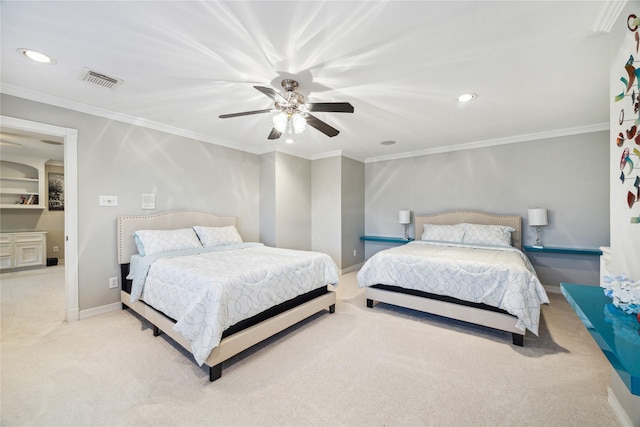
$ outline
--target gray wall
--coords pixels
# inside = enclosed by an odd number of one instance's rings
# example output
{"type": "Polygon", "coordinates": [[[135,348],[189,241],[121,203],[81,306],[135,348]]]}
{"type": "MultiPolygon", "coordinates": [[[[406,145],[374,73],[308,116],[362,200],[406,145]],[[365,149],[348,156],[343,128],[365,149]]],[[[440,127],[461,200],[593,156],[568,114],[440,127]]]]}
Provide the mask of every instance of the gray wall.
{"type": "Polygon", "coordinates": [[[260,197],[259,208],[259,219],[260,229],[259,238],[262,243],[269,246],[276,246],[276,200],[275,196],[276,192],[276,153],[272,152],[260,156],[260,186],[259,193],[260,197]]]}
{"type": "Polygon", "coordinates": [[[305,250],[311,250],[311,161],[282,153],[275,153],[276,163],[275,176],[276,186],[275,190],[276,210],[276,246],[286,248],[305,250]]]}
{"type": "MultiPolygon", "coordinates": [[[[410,209],[416,214],[431,213],[455,209],[468,209],[507,214],[517,214],[523,217],[524,245],[535,242],[535,228],[527,226],[526,209],[536,207],[548,208],[549,226],[543,227],[542,242],[548,246],[595,248],[609,244],[609,223],[608,132],[591,133],[396,160],[375,162],[366,164],[366,215],[365,228],[368,235],[402,236],[403,228],[398,222],[398,209],[410,209]]],[[[558,286],[561,281],[598,285],[599,258],[564,255],[540,255],[530,257],[544,284],[558,286]]],[[[389,246],[366,242],[367,257],[389,246]]]]}
{"type": "Polygon", "coordinates": [[[312,163],[312,250],[329,254],[339,267],[343,268],[340,264],[342,255],[341,238],[342,231],[341,220],[341,175],[340,170],[342,157],[336,156],[328,158],[315,160],[312,163]]]}
{"type": "Polygon", "coordinates": [[[365,226],[365,167],[364,163],[345,157],[341,157],[341,248],[342,246],[341,268],[349,267],[360,264],[364,261],[364,242],[360,240],[360,236],[364,236],[365,226]]]}
{"type": "Polygon", "coordinates": [[[312,164],[312,249],[330,254],[340,269],[344,270],[358,265],[364,261],[364,245],[360,238],[364,233],[364,163],[342,156],[338,156],[329,158],[314,160],[312,164]]]}
{"type": "Polygon", "coordinates": [[[116,258],[116,217],[120,215],[150,214],[175,209],[191,209],[238,217],[238,229],[246,241],[257,241],[259,226],[259,158],[255,155],[69,110],[1,94],[0,103],[3,115],[65,127],[78,129],[78,222],[79,306],[80,310],[96,307],[119,301],[119,292],[108,288],[108,277],[120,276],[116,258]],[[156,210],[141,210],[141,193],[156,193],[156,210]],[[116,195],[120,199],[117,207],[98,207],[98,195],[116,195]]]}

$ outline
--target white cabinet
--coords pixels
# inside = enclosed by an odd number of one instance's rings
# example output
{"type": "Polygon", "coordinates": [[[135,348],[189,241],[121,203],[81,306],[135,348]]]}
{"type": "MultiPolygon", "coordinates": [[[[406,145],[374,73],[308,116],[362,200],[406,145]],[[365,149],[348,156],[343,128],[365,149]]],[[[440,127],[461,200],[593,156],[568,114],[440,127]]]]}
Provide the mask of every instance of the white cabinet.
{"type": "Polygon", "coordinates": [[[45,159],[17,156],[3,155],[0,165],[0,208],[23,209],[43,209],[45,205],[45,184],[44,173],[45,159]]]}
{"type": "Polygon", "coordinates": [[[0,233],[0,270],[5,270],[32,267],[42,267],[46,266],[46,232],[39,231],[33,232],[22,232],[0,233]]]}

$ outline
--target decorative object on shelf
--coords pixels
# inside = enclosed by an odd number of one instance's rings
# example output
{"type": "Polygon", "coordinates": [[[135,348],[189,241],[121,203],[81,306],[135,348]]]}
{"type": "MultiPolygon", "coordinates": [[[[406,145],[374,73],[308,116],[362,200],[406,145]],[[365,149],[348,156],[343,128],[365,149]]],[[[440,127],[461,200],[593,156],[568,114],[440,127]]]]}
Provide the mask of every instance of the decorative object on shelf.
{"type": "Polygon", "coordinates": [[[409,210],[400,210],[399,213],[399,223],[403,225],[404,225],[404,240],[409,240],[408,231],[408,227],[411,221],[411,211],[409,210]]]}
{"type": "Polygon", "coordinates": [[[635,282],[627,276],[623,274],[618,276],[603,276],[603,282],[601,286],[604,290],[604,294],[608,297],[612,298],[614,306],[629,314],[640,314],[640,280],[635,282]]]}
{"type": "Polygon", "coordinates": [[[542,208],[535,208],[531,209],[528,209],[528,221],[530,226],[536,226],[536,243],[531,247],[538,248],[542,248],[543,246],[541,242],[541,226],[545,226],[548,225],[547,210],[542,208]]]}
{"type": "Polygon", "coordinates": [[[48,196],[49,194],[48,206],[49,210],[62,211],[64,210],[64,174],[60,173],[48,173],[48,196]]]}

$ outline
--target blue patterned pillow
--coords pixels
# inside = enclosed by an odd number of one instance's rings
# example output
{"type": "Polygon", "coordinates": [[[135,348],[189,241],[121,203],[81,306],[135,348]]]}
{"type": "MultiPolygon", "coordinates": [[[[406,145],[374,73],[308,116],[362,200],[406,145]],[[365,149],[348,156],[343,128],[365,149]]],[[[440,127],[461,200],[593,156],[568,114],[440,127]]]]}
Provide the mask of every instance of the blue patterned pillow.
{"type": "Polygon", "coordinates": [[[465,228],[463,243],[474,244],[479,244],[499,246],[511,246],[511,233],[516,230],[510,226],[494,225],[472,224],[463,224],[465,228]]]}
{"type": "Polygon", "coordinates": [[[194,226],[193,228],[204,247],[209,247],[239,243],[243,242],[235,226],[217,227],[194,226]]]}
{"type": "Polygon", "coordinates": [[[193,229],[188,228],[186,229],[164,230],[139,230],[134,233],[134,239],[138,248],[139,254],[143,256],[150,255],[161,252],[174,251],[193,248],[201,248],[203,247],[193,229]]]}
{"type": "Polygon", "coordinates": [[[444,225],[424,224],[424,228],[422,236],[422,240],[444,241],[447,242],[462,243],[465,229],[461,224],[453,225],[444,225]]]}

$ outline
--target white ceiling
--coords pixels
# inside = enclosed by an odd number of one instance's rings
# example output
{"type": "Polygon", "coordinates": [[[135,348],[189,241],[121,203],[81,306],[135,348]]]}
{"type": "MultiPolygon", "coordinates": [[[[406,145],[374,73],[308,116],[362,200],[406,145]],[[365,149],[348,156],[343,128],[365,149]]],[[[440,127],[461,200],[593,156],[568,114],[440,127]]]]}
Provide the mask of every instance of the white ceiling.
{"type": "Polygon", "coordinates": [[[338,152],[364,161],[446,150],[452,146],[492,144],[608,128],[608,34],[592,30],[608,6],[606,1],[367,1],[224,1],[61,2],[1,1],[1,92],[155,128],[255,153],[277,150],[312,159],[338,152]],[[220,114],[270,108],[273,102],[252,85],[271,86],[279,90],[282,77],[294,77],[309,102],[347,101],[355,107],[355,113],[314,113],[318,117],[341,131],[332,139],[310,127],[292,144],[266,140],[272,126],[270,113],[219,120],[220,114]],[[81,81],[79,77],[86,68],[125,81],[119,88],[107,89],[81,81]],[[32,63],[17,52],[18,47],[38,50],[56,58],[55,66],[32,63]],[[467,105],[456,103],[458,94],[475,91],[479,97],[467,105]],[[398,141],[393,145],[380,145],[387,140],[398,141]]]}

